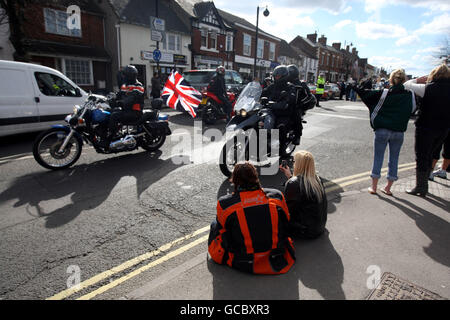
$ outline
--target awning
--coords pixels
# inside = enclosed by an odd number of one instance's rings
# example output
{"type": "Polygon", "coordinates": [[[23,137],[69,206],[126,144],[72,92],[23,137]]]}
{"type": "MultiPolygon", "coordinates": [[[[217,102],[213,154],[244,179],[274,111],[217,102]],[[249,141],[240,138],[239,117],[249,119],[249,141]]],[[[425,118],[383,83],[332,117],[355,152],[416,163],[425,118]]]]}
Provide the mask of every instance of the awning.
{"type": "Polygon", "coordinates": [[[111,61],[110,56],[104,48],[98,47],[86,46],[70,44],[63,43],[59,43],[44,41],[29,40],[25,40],[24,45],[25,49],[31,54],[49,55],[55,57],[66,57],[64,56],[87,58],[94,60],[103,61],[111,61]]]}

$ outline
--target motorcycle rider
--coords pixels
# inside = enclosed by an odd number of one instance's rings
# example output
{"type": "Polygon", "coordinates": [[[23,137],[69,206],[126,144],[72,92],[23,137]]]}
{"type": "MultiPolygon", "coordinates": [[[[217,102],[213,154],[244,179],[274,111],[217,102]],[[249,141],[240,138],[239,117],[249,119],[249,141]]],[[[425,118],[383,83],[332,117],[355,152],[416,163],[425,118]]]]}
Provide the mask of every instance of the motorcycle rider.
{"type": "Polygon", "coordinates": [[[314,97],[311,93],[309,88],[305,82],[300,81],[299,77],[300,73],[298,67],[294,65],[290,65],[286,68],[288,68],[289,74],[288,81],[295,86],[296,90],[296,107],[293,111],[293,115],[296,121],[294,129],[295,138],[292,144],[299,145],[300,143],[300,139],[302,135],[303,126],[302,121],[305,114],[307,110],[314,108],[316,102],[314,97]]]}
{"type": "Polygon", "coordinates": [[[102,139],[101,147],[108,148],[117,132],[118,127],[118,123],[128,122],[136,122],[143,116],[144,100],[144,94],[145,90],[142,84],[137,79],[138,72],[135,66],[131,65],[127,65],[123,70],[124,79],[125,81],[115,99],[110,100],[109,103],[113,110],[109,120],[108,127],[109,133],[105,140],[102,139]],[[121,110],[117,108],[121,106],[121,110]]]}
{"type": "MultiPolygon", "coordinates": [[[[274,129],[276,124],[277,119],[282,117],[287,118],[291,117],[293,112],[296,108],[296,98],[297,94],[295,86],[288,82],[289,78],[289,69],[284,65],[280,65],[273,70],[273,83],[264,90],[263,89],[262,97],[266,97],[272,103],[268,105],[269,112],[268,113],[264,120],[264,129],[269,130],[274,129]]],[[[280,145],[284,145],[285,136],[285,132],[280,132],[280,145]]]]}
{"type": "Polygon", "coordinates": [[[230,121],[231,117],[232,110],[233,108],[231,103],[228,98],[226,89],[225,80],[225,69],[222,65],[216,68],[216,74],[211,80],[208,86],[207,90],[211,92],[216,95],[219,100],[223,103],[223,110],[227,117],[227,122],[230,121]]]}

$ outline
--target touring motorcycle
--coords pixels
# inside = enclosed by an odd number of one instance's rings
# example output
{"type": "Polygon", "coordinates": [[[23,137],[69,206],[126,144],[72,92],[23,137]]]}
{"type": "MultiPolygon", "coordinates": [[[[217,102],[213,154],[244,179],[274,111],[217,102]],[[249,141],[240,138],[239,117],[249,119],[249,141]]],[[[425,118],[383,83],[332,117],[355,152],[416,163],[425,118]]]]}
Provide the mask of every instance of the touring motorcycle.
{"type": "MultiPolygon", "coordinates": [[[[67,125],[55,125],[50,129],[40,134],[36,139],[33,146],[33,154],[36,161],[45,168],[53,170],[59,170],[67,168],[75,164],[81,155],[84,141],[91,146],[100,154],[111,154],[134,151],[140,147],[151,152],[158,150],[165,142],[167,136],[172,134],[168,124],[168,115],[159,114],[164,102],[160,99],[152,100],[152,110],[144,110],[143,115],[140,120],[134,123],[119,123],[120,128],[109,147],[100,146],[100,141],[106,137],[108,128],[108,123],[112,110],[104,97],[90,95],[82,106],[75,106],[73,113],[65,118],[67,125]]],[[[114,99],[114,96],[109,96],[108,99],[114,99]]]]}
{"type": "MultiPolygon", "coordinates": [[[[290,158],[296,147],[293,143],[295,137],[293,129],[296,120],[291,117],[287,118],[278,118],[275,129],[278,129],[278,137],[271,133],[264,130],[264,120],[268,113],[271,104],[276,102],[270,101],[266,98],[261,98],[262,92],[262,88],[258,82],[250,82],[244,89],[240,95],[235,105],[235,115],[227,125],[227,141],[222,149],[219,161],[221,171],[225,176],[230,177],[235,165],[239,162],[244,161],[249,161],[257,165],[271,161],[271,158],[279,157],[279,160],[290,158]]],[[[300,123],[306,123],[305,120],[300,123]]]]}

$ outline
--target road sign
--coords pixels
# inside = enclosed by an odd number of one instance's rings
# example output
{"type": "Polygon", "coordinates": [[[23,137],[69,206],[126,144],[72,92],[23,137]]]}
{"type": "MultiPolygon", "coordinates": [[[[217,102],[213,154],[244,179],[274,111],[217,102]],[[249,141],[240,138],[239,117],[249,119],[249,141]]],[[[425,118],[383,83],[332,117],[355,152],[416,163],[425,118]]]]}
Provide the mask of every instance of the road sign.
{"type": "Polygon", "coordinates": [[[165,33],[160,31],[152,30],[151,31],[151,39],[152,41],[163,42],[163,41],[165,37],[165,33]]]}
{"type": "Polygon", "coordinates": [[[162,55],[160,50],[157,49],[153,51],[153,60],[157,62],[158,62],[162,59],[161,58],[162,55]]]}
{"type": "Polygon", "coordinates": [[[166,20],[155,17],[150,17],[151,25],[150,23],[150,28],[153,30],[164,32],[165,30],[165,21],[166,20]]]}

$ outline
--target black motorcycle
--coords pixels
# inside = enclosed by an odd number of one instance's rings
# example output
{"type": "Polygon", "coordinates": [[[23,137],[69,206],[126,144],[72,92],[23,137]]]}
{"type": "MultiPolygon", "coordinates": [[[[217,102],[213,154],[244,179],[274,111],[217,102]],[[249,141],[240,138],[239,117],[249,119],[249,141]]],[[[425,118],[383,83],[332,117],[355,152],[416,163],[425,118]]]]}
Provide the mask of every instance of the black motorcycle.
{"type": "Polygon", "coordinates": [[[134,151],[140,147],[151,152],[158,150],[165,142],[167,136],[172,134],[168,124],[168,116],[159,114],[163,104],[162,100],[157,99],[152,102],[152,110],[145,110],[141,119],[134,123],[119,123],[120,128],[112,143],[107,147],[101,146],[100,141],[106,138],[108,130],[108,123],[111,113],[111,109],[106,100],[97,96],[90,95],[83,106],[75,106],[73,114],[67,116],[65,120],[68,125],[56,125],[39,135],[36,139],[33,146],[33,154],[36,161],[45,168],[53,170],[59,170],[71,167],[81,157],[82,147],[84,142],[93,146],[97,153],[104,154],[111,154],[134,151]]]}
{"type": "Polygon", "coordinates": [[[227,126],[227,141],[222,150],[219,161],[221,171],[225,176],[230,177],[235,165],[240,162],[244,161],[248,161],[257,165],[264,165],[273,158],[279,157],[279,160],[290,158],[296,147],[293,143],[295,139],[295,135],[292,128],[296,125],[295,120],[291,117],[281,118],[277,119],[276,129],[273,133],[267,132],[264,128],[264,119],[268,115],[271,102],[266,99],[260,99],[262,93],[262,89],[258,82],[250,82],[242,92],[235,106],[235,115],[227,126]],[[275,132],[280,133],[275,137],[275,132]]]}

